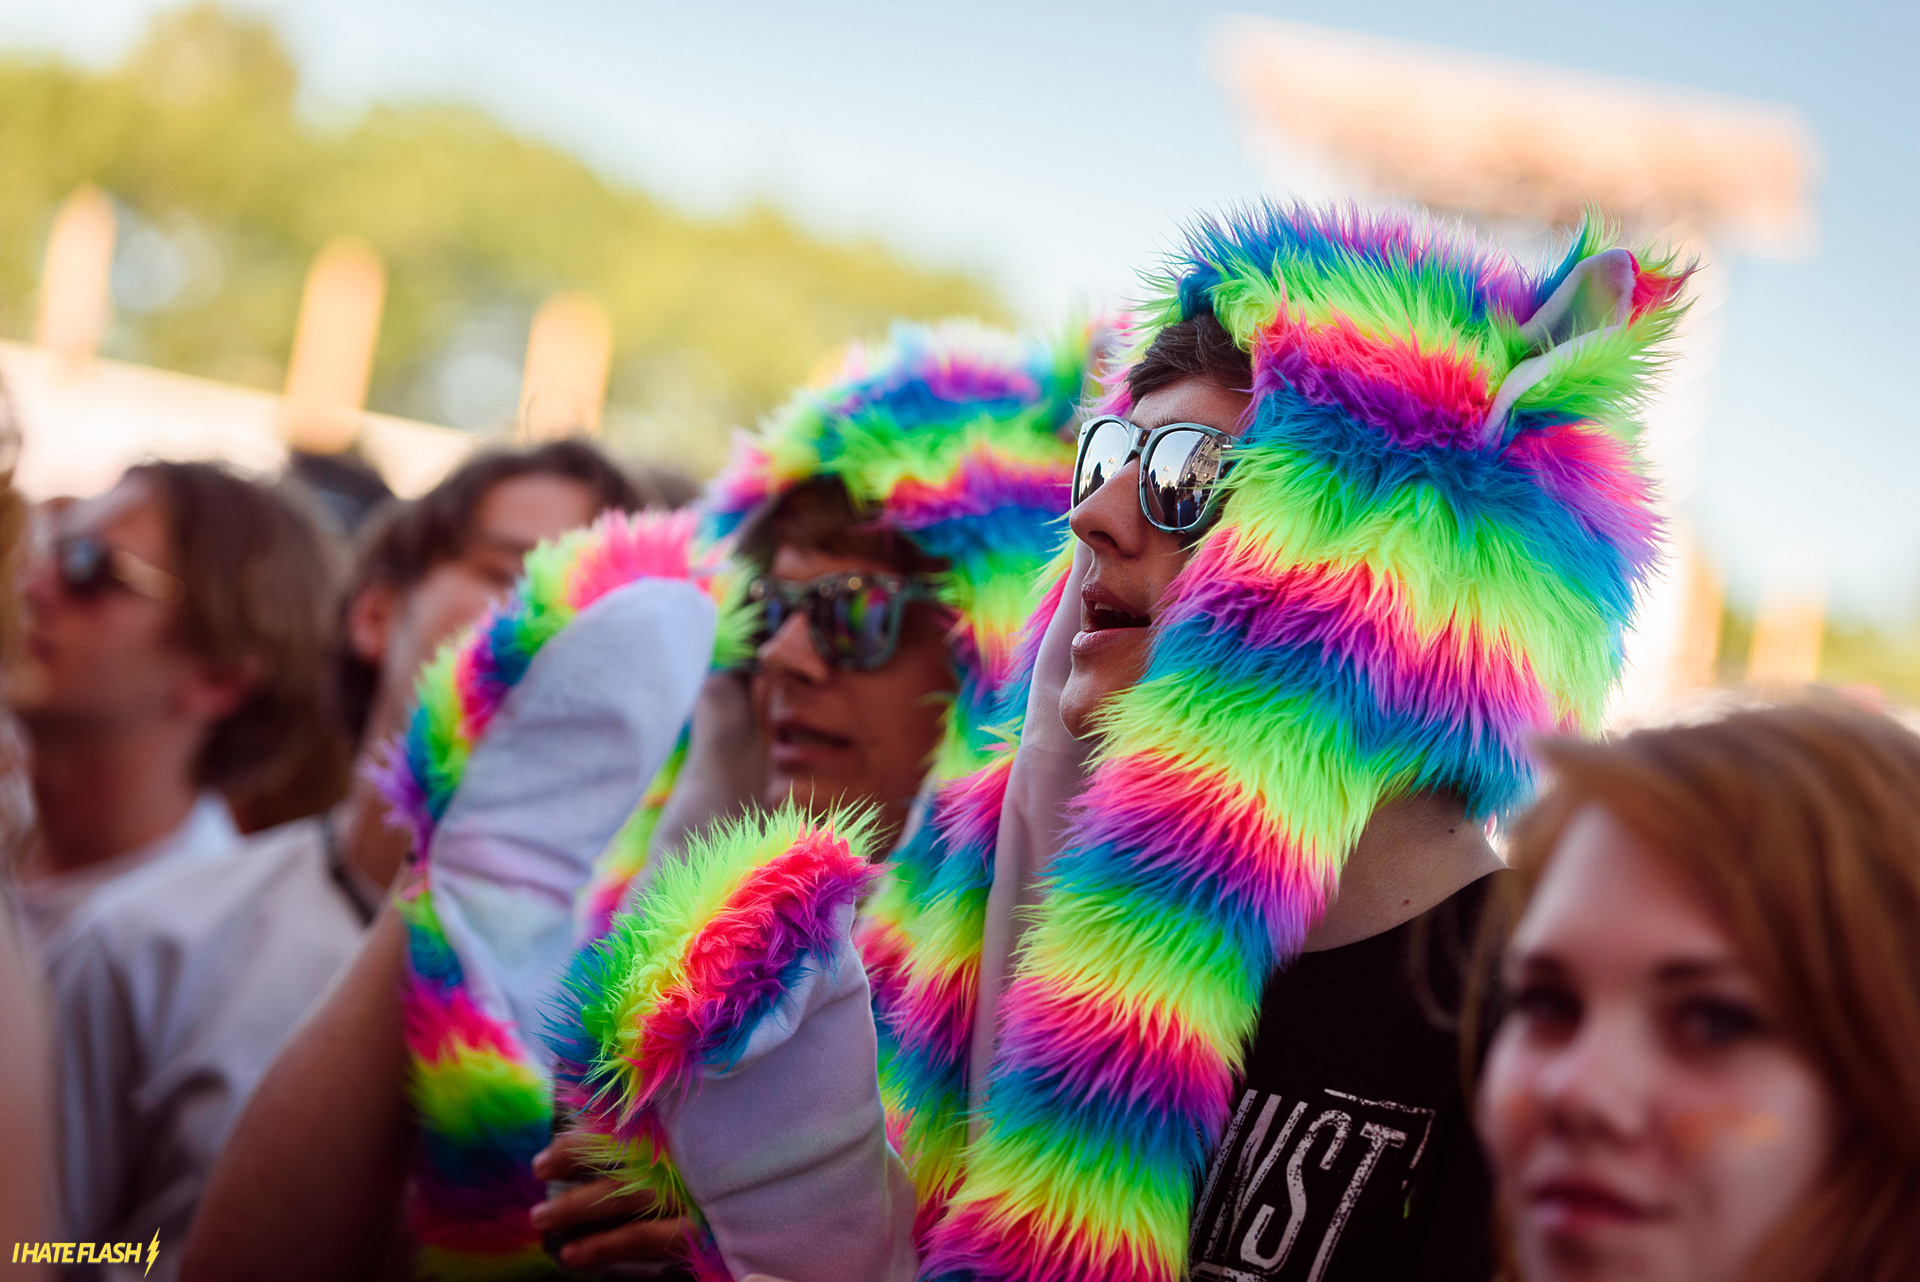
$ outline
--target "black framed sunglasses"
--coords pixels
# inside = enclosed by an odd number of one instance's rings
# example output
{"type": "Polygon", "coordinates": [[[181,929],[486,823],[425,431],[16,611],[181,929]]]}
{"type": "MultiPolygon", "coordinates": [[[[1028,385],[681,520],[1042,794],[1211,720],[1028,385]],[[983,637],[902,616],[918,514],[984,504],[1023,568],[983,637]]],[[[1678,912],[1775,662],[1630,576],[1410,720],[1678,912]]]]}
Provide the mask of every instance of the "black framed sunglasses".
{"type": "Polygon", "coordinates": [[[1218,483],[1232,467],[1233,437],[1227,432],[1197,423],[1172,423],[1148,430],[1114,414],[1088,420],[1080,429],[1071,500],[1076,507],[1100,489],[1133,458],[1140,457],[1139,500],[1143,515],[1156,529],[1180,535],[1194,535],[1205,529],[1217,515],[1222,496],[1218,483]]]}
{"type": "Polygon", "coordinates": [[[933,586],[923,578],[880,572],[835,572],[804,583],[787,583],[765,574],[754,577],[748,588],[748,602],[764,606],[760,629],[753,642],[756,650],[774,636],[796,611],[804,614],[813,646],[823,660],[843,670],[871,671],[886,665],[897,648],[906,607],[913,602],[937,600],[933,586]]]}
{"type": "Polygon", "coordinates": [[[127,551],[88,533],[58,537],[53,544],[53,565],[63,589],[75,598],[94,598],[112,588],[120,588],[157,601],[171,601],[180,588],[176,576],[127,551]]]}

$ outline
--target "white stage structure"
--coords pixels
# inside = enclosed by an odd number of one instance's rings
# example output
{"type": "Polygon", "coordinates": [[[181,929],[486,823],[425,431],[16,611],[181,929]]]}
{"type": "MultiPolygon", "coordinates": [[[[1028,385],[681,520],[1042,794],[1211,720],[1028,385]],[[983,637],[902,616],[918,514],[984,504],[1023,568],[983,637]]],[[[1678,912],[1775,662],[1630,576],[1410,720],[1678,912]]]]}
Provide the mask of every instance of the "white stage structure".
{"type": "MultiPolygon", "coordinates": [[[[1811,193],[1820,161],[1811,129],[1791,108],[1263,18],[1232,17],[1216,25],[1209,54],[1214,76],[1238,108],[1252,148],[1281,188],[1309,197],[1349,196],[1366,201],[1410,200],[1487,227],[1523,248],[1538,247],[1596,205],[1640,235],[1666,239],[1702,263],[1667,396],[1649,412],[1645,443],[1677,534],[1673,553],[1644,600],[1636,633],[1628,641],[1628,675],[1611,715],[1617,725],[1653,718],[1713,679],[1722,602],[1718,580],[1679,522],[1673,505],[1691,489],[1696,465],[1692,439],[1703,423],[1725,278],[1715,265],[1716,251],[1791,257],[1810,251],[1817,237],[1811,193]]],[[[1809,602],[1762,613],[1755,639],[1756,678],[1771,681],[1811,679],[1819,648],[1805,644],[1809,602]],[[1799,639],[1777,645],[1765,633],[1776,618],[1799,639]]]]}

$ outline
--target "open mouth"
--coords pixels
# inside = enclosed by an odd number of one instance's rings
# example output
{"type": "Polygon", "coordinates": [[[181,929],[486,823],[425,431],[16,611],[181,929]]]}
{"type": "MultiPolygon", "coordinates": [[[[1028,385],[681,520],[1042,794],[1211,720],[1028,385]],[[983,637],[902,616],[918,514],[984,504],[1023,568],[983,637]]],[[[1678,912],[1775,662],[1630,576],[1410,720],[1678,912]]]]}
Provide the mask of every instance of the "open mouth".
{"type": "Polygon", "coordinates": [[[1134,614],[1102,605],[1093,605],[1087,612],[1087,630],[1100,630],[1134,628],[1146,628],[1151,621],[1145,616],[1134,614]]]}
{"type": "Polygon", "coordinates": [[[1146,628],[1151,625],[1150,616],[1133,611],[1109,593],[1094,588],[1083,593],[1082,630],[1088,632],[1146,628]]]}
{"type": "Polygon", "coordinates": [[[797,722],[781,722],[774,727],[774,739],[776,743],[786,747],[841,749],[851,747],[852,740],[797,722]]]}

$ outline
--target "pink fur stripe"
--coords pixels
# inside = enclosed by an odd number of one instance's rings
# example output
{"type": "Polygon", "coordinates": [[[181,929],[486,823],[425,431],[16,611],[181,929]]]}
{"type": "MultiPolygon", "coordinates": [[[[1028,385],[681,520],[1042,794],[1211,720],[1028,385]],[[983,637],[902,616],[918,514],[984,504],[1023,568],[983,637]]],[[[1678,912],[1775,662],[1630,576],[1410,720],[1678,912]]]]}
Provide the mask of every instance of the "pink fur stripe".
{"type": "Polygon", "coordinates": [[[1246,644],[1260,648],[1316,642],[1335,658],[1356,664],[1382,710],[1418,710],[1440,719],[1464,716],[1509,740],[1517,752],[1528,734],[1554,722],[1549,697],[1528,663],[1516,655],[1504,638],[1490,642],[1473,622],[1451,622],[1433,631],[1422,631],[1414,617],[1406,588],[1397,577],[1361,564],[1346,568],[1278,562],[1235,532],[1204,545],[1182,577],[1196,586],[1168,611],[1168,625],[1192,618],[1227,618],[1244,625],[1246,644]]]}
{"type": "Polygon", "coordinates": [[[1361,422],[1379,429],[1390,439],[1409,447],[1475,448],[1484,443],[1480,434],[1491,398],[1487,369],[1468,353],[1454,349],[1424,350],[1414,336],[1365,334],[1348,317],[1336,316],[1332,324],[1315,327],[1284,317],[1259,335],[1253,353],[1260,388],[1284,381],[1310,401],[1343,407],[1361,422]]]}
{"type": "Polygon", "coordinates": [[[1029,979],[1009,989],[1001,1047],[1029,1067],[1059,1079],[1059,1087],[1076,1099],[1091,1100],[1153,1116],[1174,1115],[1224,1124],[1227,1099],[1236,1066],[1169,1007],[1133,1007],[1105,988],[1097,976],[1082,976],[1077,981],[1029,979]]]}
{"type": "Polygon", "coordinates": [[[751,871],[686,946],[681,979],[666,988],[642,1021],[637,1044],[645,1050],[633,1063],[633,1075],[625,1103],[630,1118],[653,1105],[665,1092],[693,1085],[718,1045],[749,1022],[756,1004],[785,989],[785,972],[808,951],[820,947],[831,932],[831,917],[837,906],[851,902],[879,871],[851,851],[846,840],[827,830],[806,830],[791,848],[751,871]]]}
{"type": "Polygon", "coordinates": [[[937,1252],[921,1263],[923,1279],[959,1272],[974,1282],[1027,1282],[1032,1279],[1046,1279],[1050,1282],[1177,1282],[1166,1261],[1144,1257],[1135,1239],[1101,1242],[1078,1238],[1063,1241],[1057,1225],[1046,1222],[1052,1218],[1033,1211],[1012,1215],[986,1204],[970,1203],[958,1207],[941,1230],[937,1252]]]}

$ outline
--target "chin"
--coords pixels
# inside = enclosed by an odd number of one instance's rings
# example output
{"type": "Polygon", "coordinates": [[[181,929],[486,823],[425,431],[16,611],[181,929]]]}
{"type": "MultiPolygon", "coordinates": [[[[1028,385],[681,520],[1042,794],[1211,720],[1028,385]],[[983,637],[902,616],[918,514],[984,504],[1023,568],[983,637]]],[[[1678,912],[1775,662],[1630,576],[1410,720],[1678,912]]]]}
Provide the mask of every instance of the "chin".
{"type": "Polygon", "coordinates": [[[790,803],[804,810],[808,809],[813,790],[811,778],[775,773],[769,773],[762,803],[770,810],[777,809],[790,803]]]}
{"type": "Polygon", "coordinates": [[[822,818],[834,809],[845,790],[831,781],[812,774],[777,776],[770,778],[767,796],[768,805],[774,807],[790,802],[803,812],[815,818],[822,818]]]}
{"type": "Polygon", "coordinates": [[[1524,1222],[1516,1226],[1516,1253],[1522,1276],[1530,1282],[1699,1282],[1685,1262],[1686,1253],[1673,1251],[1671,1236],[1663,1227],[1615,1225],[1566,1228],[1524,1222]]]}
{"type": "Polygon", "coordinates": [[[1119,684],[1102,679],[1103,675],[1097,672],[1083,672],[1077,659],[1074,668],[1062,689],[1059,705],[1061,719],[1069,733],[1078,738],[1086,738],[1093,734],[1096,714],[1118,691],[1119,684]]]}
{"type": "Polygon", "coordinates": [[[1134,629],[1115,629],[1093,635],[1100,639],[1090,646],[1083,646],[1084,632],[1077,638],[1060,700],[1061,717],[1070,733],[1081,739],[1093,734],[1098,713],[1115,697],[1144,678],[1150,655],[1151,633],[1147,628],[1134,629]]]}

